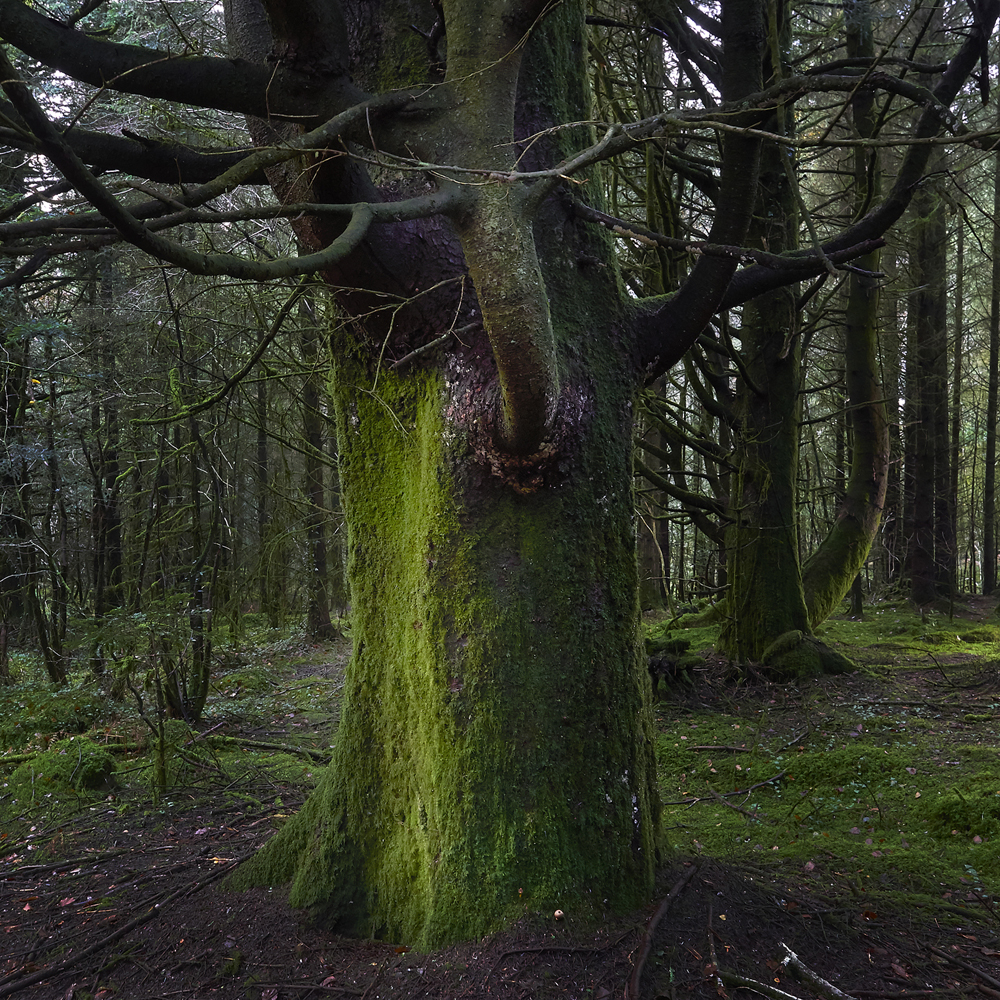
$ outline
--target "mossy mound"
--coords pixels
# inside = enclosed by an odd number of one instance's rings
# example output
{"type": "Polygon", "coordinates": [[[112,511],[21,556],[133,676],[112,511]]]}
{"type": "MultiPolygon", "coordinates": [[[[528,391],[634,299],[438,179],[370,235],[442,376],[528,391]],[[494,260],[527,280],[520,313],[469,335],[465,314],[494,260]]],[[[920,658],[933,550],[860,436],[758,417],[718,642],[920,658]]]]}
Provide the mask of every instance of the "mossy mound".
{"type": "Polygon", "coordinates": [[[0,690],[0,749],[21,749],[38,735],[47,736],[58,734],[83,733],[95,723],[105,706],[99,695],[78,690],[64,689],[55,691],[28,685],[17,685],[0,690]]]}
{"type": "Polygon", "coordinates": [[[16,768],[8,783],[12,798],[22,804],[50,793],[58,795],[70,791],[78,793],[113,787],[116,762],[108,748],[95,743],[87,737],[78,736],[56,742],[16,768]]]}
{"type": "Polygon", "coordinates": [[[1000,835],[1000,782],[995,775],[980,773],[961,780],[951,789],[925,802],[922,808],[929,829],[939,835],[964,835],[984,838],[1000,835]]]}
{"type": "Polygon", "coordinates": [[[797,629],[780,635],[763,653],[761,661],[775,680],[787,680],[819,676],[823,674],[840,674],[854,671],[856,667],[849,659],[831,648],[815,637],[797,629]]]}
{"type": "Polygon", "coordinates": [[[646,654],[650,657],[660,657],[667,655],[678,657],[686,653],[690,647],[690,640],[667,633],[648,637],[645,641],[646,654]]]}
{"type": "Polygon", "coordinates": [[[970,643],[979,643],[1000,642],[1000,630],[995,627],[979,627],[959,633],[959,637],[963,642],[970,643]]]}

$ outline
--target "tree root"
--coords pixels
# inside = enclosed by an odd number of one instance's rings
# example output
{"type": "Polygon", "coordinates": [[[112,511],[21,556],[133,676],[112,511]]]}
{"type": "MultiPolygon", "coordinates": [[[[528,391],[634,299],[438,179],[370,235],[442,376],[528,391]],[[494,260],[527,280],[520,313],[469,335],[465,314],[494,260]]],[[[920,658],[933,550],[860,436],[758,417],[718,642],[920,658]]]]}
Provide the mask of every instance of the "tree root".
{"type": "Polygon", "coordinates": [[[652,947],[653,938],[659,922],[667,912],[674,901],[690,880],[698,869],[698,865],[693,864],[689,869],[676,883],[649,921],[646,930],[631,976],[625,991],[625,1000],[638,1000],[640,983],[644,966],[652,947]]]}

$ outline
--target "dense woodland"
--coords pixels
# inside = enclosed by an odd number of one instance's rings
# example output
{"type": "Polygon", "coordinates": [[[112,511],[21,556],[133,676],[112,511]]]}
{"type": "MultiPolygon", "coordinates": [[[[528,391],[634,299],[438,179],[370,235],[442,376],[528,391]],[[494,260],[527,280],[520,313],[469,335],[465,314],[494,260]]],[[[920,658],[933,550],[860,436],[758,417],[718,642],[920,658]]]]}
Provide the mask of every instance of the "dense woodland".
{"type": "MultiPolygon", "coordinates": [[[[472,27],[482,14],[471,4],[270,4],[271,49],[250,38],[248,6],[197,3],[50,3],[36,12],[2,0],[0,34],[9,44],[0,117],[3,382],[0,541],[0,679],[23,650],[40,655],[54,683],[85,670],[122,694],[134,669],[157,663],[172,714],[197,720],[219,652],[239,642],[249,612],[276,624],[298,615],[314,636],[333,636],[353,606],[355,635],[388,660],[405,656],[424,613],[403,607],[410,639],[379,636],[399,592],[442,584],[446,538],[414,553],[427,580],[397,571],[394,553],[414,543],[387,519],[447,517],[426,468],[394,486],[427,508],[368,502],[404,462],[454,469],[464,497],[503,492],[505,505],[484,520],[506,531],[519,506],[587,479],[588,499],[545,512],[585,549],[608,529],[604,506],[627,506],[638,540],[640,607],[678,612],[696,604],[725,618],[719,649],[736,660],[758,660],[779,635],[810,631],[849,599],[857,616],[872,595],[899,594],[924,608],[997,589],[996,441],[1000,360],[1000,165],[995,2],[687,3],[500,4],[498,43],[472,27]],[[314,113],[293,85],[272,100],[268,73],[346,78],[356,90],[460,94],[448,145],[416,114],[346,93],[314,113]],[[584,364],[614,386],[614,401],[593,403],[594,427],[632,407],[634,493],[601,476],[603,457],[577,449],[572,413],[591,413],[584,364]],[[461,460],[421,394],[438,371],[449,392],[492,352],[499,376],[468,377],[468,395],[503,401],[468,433],[461,460]],[[235,54],[260,69],[268,98],[216,96],[196,73],[235,54]],[[378,420],[416,445],[347,453],[351,428],[378,420]],[[604,329],[555,302],[577,287],[616,304],[604,329]],[[344,19],[351,52],[321,58],[302,25],[319,9],[330,38],[344,19]],[[515,62],[508,118],[492,115],[493,90],[476,77],[515,62]],[[152,65],[188,60],[190,82],[152,79],[152,65]],[[506,331],[535,325],[553,338],[529,336],[504,356],[506,331]],[[608,374],[617,350],[646,377],[608,374]],[[493,194],[509,182],[527,193],[507,202],[493,194]],[[344,504],[343,470],[359,485],[344,504]],[[568,316],[580,343],[560,339],[568,316]],[[385,561],[377,581],[364,559],[385,561]]],[[[553,640],[555,650],[589,615],[635,632],[617,554],[586,569],[613,592],[553,640]]],[[[624,651],[611,688],[631,681],[635,652],[624,651]]],[[[455,928],[431,925],[426,941],[449,939],[455,928]]],[[[451,657],[466,637],[433,639],[451,657]]],[[[512,549],[531,561],[528,529],[512,549]]],[[[592,643],[625,642],[610,628],[592,643]]],[[[462,692],[460,673],[441,682],[462,692]]]]}
{"type": "MultiPolygon", "coordinates": [[[[13,143],[12,122],[3,138],[4,241],[3,478],[0,676],[8,676],[11,650],[39,650],[54,681],[77,662],[100,674],[107,662],[145,653],[153,632],[161,655],[207,665],[214,638],[238,639],[243,614],[258,611],[273,623],[302,614],[315,635],[328,635],[348,607],[333,430],[326,391],[331,306],[323,289],[199,277],[174,270],[112,238],[71,233],[65,217],[87,206],[25,142],[13,143]],[[18,267],[24,241],[43,231],[50,245],[18,267]]],[[[903,593],[922,606],[966,592],[991,594],[997,585],[996,434],[1000,269],[995,267],[998,183],[995,45],[959,96],[955,112],[963,127],[939,142],[917,204],[886,236],[886,249],[798,284],[791,306],[802,359],[784,420],[795,427],[794,512],[787,523],[803,560],[825,539],[845,500],[857,434],[849,377],[851,324],[866,301],[876,339],[874,404],[883,408],[888,443],[884,510],[851,596],[856,614],[871,594],[903,593]]],[[[722,312],[687,356],[641,396],[636,419],[636,506],[645,609],[670,608],[725,596],[738,448],[746,431],[738,401],[756,391],[742,308],[722,312]]],[[[784,247],[762,234],[755,242],[772,251],[812,245],[870,208],[878,188],[893,184],[914,112],[912,96],[860,93],[847,104],[842,94],[810,93],[780,109],[789,164],[773,181],[783,191],[767,213],[784,212],[784,247]]],[[[692,133],[677,143],[653,139],[615,161],[603,175],[609,215],[634,225],[617,243],[624,281],[637,298],[671,292],[692,264],[683,244],[704,240],[714,184],[715,135],[692,133]]],[[[719,81],[711,66],[710,10],[594,6],[588,42],[598,122],[629,122],[674,109],[712,105],[719,81]]],[[[780,28],[784,77],[837,72],[863,79],[868,60],[914,87],[931,85],[951,54],[966,11],[960,5],[816,4],[791,5],[780,28]]],[[[239,145],[241,121],[155,102],[138,111],[109,91],[93,92],[22,57],[19,67],[56,119],[127,137],[135,129],[169,143],[239,145]]],[[[123,42],[184,51],[225,52],[222,26],[205,5],[173,2],[161,10],[114,4],[87,16],[87,27],[123,42]]],[[[293,235],[264,209],[273,203],[259,190],[225,197],[178,235],[186,244],[268,260],[294,252],[293,235]]],[[[167,187],[143,185],[123,173],[110,182],[134,202],[167,197],[167,187]]],[[[78,13],[68,5],[51,12],[74,22],[78,13]]]]}

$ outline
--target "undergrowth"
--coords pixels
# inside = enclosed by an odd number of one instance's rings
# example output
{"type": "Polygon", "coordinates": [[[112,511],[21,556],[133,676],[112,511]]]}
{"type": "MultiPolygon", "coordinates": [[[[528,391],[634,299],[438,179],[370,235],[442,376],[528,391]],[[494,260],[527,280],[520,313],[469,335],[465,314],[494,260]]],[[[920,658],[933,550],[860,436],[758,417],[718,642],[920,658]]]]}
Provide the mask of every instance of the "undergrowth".
{"type": "MultiPolygon", "coordinates": [[[[762,863],[832,885],[835,881],[868,900],[873,914],[879,897],[906,895],[909,905],[931,905],[959,920],[969,915],[963,904],[984,906],[995,915],[994,887],[1000,883],[1000,773],[996,766],[1000,713],[998,628],[942,615],[921,618],[898,604],[867,610],[864,622],[830,621],[822,628],[823,637],[861,665],[857,673],[834,683],[828,677],[786,687],[729,685],[713,711],[690,704],[695,696],[678,687],[677,698],[656,703],[665,847],[679,853],[708,855],[737,865],[762,863]]],[[[652,632],[683,637],[685,630],[657,624],[652,632]]]]}

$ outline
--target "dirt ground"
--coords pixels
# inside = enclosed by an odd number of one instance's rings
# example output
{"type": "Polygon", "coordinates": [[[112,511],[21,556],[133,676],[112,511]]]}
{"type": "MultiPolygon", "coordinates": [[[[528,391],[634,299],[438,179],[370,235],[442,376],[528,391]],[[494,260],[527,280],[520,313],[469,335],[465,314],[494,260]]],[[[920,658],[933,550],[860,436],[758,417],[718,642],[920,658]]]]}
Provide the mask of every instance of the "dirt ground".
{"type": "MultiPolygon", "coordinates": [[[[528,917],[506,932],[429,954],[414,953],[400,944],[348,939],[310,927],[286,905],[281,888],[234,894],[221,887],[223,877],[271,836],[276,821],[299,805],[302,791],[272,782],[257,798],[273,804],[252,810],[222,796],[178,795],[159,812],[125,806],[110,795],[105,808],[88,809],[58,826],[33,828],[24,842],[5,841],[0,862],[0,996],[39,1000],[99,998],[240,998],[244,1000],[308,1000],[325,997],[523,1000],[541,998],[646,1000],[729,996],[899,998],[936,995],[1000,998],[1000,913],[990,897],[960,892],[932,909],[902,904],[893,912],[869,910],[853,882],[830,862],[794,872],[768,860],[733,868],[710,858],[677,856],[665,861],[650,906],[599,928],[577,926],[572,915],[528,917]]],[[[995,701],[997,678],[979,671],[967,686],[953,685],[952,697],[968,699],[968,711],[980,710],[987,685],[995,701]]],[[[920,697],[928,672],[896,672],[888,697],[920,697]]],[[[719,703],[721,687],[706,676],[684,696],[704,707],[719,703]]],[[[793,733],[805,722],[806,708],[783,690],[784,724],[793,733]]],[[[857,676],[823,679],[823,695],[831,700],[857,690],[857,676]]],[[[742,710],[753,712],[755,698],[774,703],[775,690],[764,684],[741,695],[742,710]]]]}

